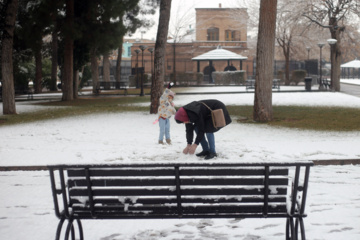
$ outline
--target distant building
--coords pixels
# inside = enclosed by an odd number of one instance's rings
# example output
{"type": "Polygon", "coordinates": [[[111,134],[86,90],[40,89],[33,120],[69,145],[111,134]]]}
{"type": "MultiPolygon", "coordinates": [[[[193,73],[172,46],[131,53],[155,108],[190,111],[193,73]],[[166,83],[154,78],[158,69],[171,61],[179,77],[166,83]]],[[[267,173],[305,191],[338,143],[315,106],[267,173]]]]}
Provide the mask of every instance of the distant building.
{"type": "MultiPolygon", "coordinates": [[[[180,40],[168,39],[166,48],[165,71],[168,80],[171,75],[187,72],[192,73],[199,71],[204,73],[204,82],[211,82],[209,75],[212,71],[237,70],[245,70],[248,75],[253,75],[253,62],[251,58],[241,63],[238,61],[213,61],[211,64],[211,69],[208,61],[202,61],[198,63],[191,59],[195,57],[215,49],[220,45],[222,48],[247,57],[247,24],[248,16],[247,9],[243,8],[221,8],[221,3],[218,8],[196,8],[196,28],[194,29],[190,25],[185,36],[180,40]]],[[[139,67],[144,67],[145,73],[151,74],[151,64],[153,64],[154,53],[149,53],[149,48],[155,48],[155,41],[144,39],[124,39],[122,55],[122,61],[128,62],[127,66],[132,68],[139,67]],[[136,54],[135,50],[140,48],[138,47],[142,45],[146,46],[145,50],[136,54]]],[[[111,59],[116,60],[117,56],[117,50],[111,55],[111,59]]],[[[125,74],[129,74],[129,68],[125,74]]]]}

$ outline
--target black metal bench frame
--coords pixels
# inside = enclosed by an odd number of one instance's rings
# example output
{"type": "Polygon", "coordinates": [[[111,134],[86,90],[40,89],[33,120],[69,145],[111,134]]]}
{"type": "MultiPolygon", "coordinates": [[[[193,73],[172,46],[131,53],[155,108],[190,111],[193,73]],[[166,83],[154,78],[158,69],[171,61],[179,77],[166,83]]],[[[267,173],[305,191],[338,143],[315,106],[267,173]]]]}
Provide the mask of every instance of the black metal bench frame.
{"type": "Polygon", "coordinates": [[[301,162],[299,163],[224,163],[220,164],[206,163],[142,164],[104,165],[64,165],[48,166],[56,215],[60,219],[56,233],[56,239],[60,239],[64,222],[68,219],[64,239],[75,238],[75,221],[78,226],[78,239],[84,239],[81,219],[171,219],[216,218],[286,218],[286,234],[285,239],[298,239],[300,228],[301,238],[305,240],[305,231],[303,219],[306,215],[305,208],[310,168],[313,162],[301,162]]]}
{"type": "Polygon", "coordinates": [[[324,88],[325,89],[329,89],[330,91],[331,87],[331,80],[330,80],[326,78],[321,78],[323,79],[318,78],[317,80],[318,84],[323,86],[324,88]]]}
{"type": "MultiPolygon", "coordinates": [[[[18,95],[27,94],[27,99],[32,100],[33,100],[33,90],[27,87],[25,88],[17,88],[13,89],[15,90],[15,95],[18,95]]],[[[0,101],[2,101],[2,86],[0,86],[0,101]]]]}
{"type": "MultiPolygon", "coordinates": [[[[248,91],[248,89],[255,89],[255,79],[249,79],[245,81],[246,91],[248,91]]],[[[276,90],[280,91],[280,79],[273,79],[272,89],[278,89],[276,90]]]]}
{"type": "Polygon", "coordinates": [[[124,90],[124,94],[127,95],[127,92],[128,86],[127,82],[117,82],[111,81],[109,82],[105,81],[98,81],[96,87],[96,92],[98,95],[101,91],[102,90],[109,90],[113,89],[118,90],[124,90]]]}

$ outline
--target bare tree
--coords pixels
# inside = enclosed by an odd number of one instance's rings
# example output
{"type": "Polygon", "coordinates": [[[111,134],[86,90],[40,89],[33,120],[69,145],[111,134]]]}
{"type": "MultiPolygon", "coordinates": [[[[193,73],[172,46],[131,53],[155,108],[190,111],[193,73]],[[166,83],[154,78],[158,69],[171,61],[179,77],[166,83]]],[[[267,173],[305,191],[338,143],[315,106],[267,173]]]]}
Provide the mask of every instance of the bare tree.
{"type": "Polygon", "coordinates": [[[6,7],[5,16],[5,25],[4,30],[2,34],[2,45],[1,56],[2,78],[2,88],[3,114],[16,114],[15,95],[14,86],[13,63],[13,44],[15,23],[18,6],[18,0],[7,0],[2,7],[6,7]]]}
{"type": "Polygon", "coordinates": [[[273,120],[272,101],[272,91],[273,69],[275,42],[275,30],[276,24],[277,4],[277,0],[261,0],[260,5],[259,18],[259,27],[257,47],[257,54],[256,59],[257,65],[255,83],[255,95],[253,117],[255,122],[267,122],[273,120]]]}
{"type": "Polygon", "coordinates": [[[345,24],[347,19],[351,19],[355,16],[360,16],[359,11],[359,0],[308,0],[303,2],[306,3],[307,8],[303,15],[311,21],[321,27],[329,30],[332,39],[336,39],[337,41],[331,48],[331,89],[334,91],[340,91],[340,80],[341,50],[341,34],[346,30],[345,24]]]}
{"type": "Polygon", "coordinates": [[[172,39],[173,53],[173,77],[172,81],[176,84],[176,57],[177,59],[176,52],[176,44],[179,43],[183,42],[185,37],[191,34],[192,34],[191,29],[188,27],[194,24],[195,18],[193,12],[191,11],[194,7],[194,4],[190,7],[185,9],[180,6],[181,2],[178,2],[178,6],[173,6],[173,9],[176,9],[176,14],[172,15],[170,20],[169,27],[169,35],[172,39]]]}
{"type": "Polygon", "coordinates": [[[283,55],[285,59],[285,85],[290,85],[290,63],[291,53],[295,53],[297,48],[298,43],[302,42],[303,38],[301,37],[305,32],[309,25],[310,24],[304,24],[304,19],[301,17],[302,13],[302,9],[298,7],[294,10],[294,6],[297,5],[297,2],[292,0],[288,1],[279,1],[277,13],[276,36],[276,41],[281,49],[283,55]]]}
{"type": "Polygon", "coordinates": [[[165,73],[165,54],[167,39],[169,24],[170,15],[171,7],[171,0],[161,0],[160,4],[160,8],[159,21],[156,42],[155,46],[154,65],[154,74],[155,72],[154,83],[151,87],[151,100],[150,113],[156,114],[158,112],[159,100],[162,93],[164,83],[165,73]]]}

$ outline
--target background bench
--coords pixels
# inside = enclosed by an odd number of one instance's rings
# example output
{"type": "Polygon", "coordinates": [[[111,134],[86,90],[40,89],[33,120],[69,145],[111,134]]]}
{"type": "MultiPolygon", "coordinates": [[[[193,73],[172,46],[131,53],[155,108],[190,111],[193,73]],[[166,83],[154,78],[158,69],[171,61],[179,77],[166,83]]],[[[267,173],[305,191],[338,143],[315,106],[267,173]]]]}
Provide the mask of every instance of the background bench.
{"type": "Polygon", "coordinates": [[[56,239],[60,238],[64,221],[68,219],[68,223],[64,235],[66,240],[70,234],[75,235],[74,221],[78,223],[79,238],[83,239],[81,219],[168,219],[217,218],[286,218],[286,239],[297,239],[299,228],[301,232],[302,239],[305,239],[305,230],[303,220],[306,216],[305,207],[310,166],[313,166],[313,162],[303,162],[301,163],[260,163],[238,164],[189,164],[185,163],[177,164],[159,164],[66,166],[49,166],[52,190],[56,215],[60,220],[56,234],[56,239]]]}
{"type": "MultiPolygon", "coordinates": [[[[248,89],[255,89],[255,79],[249,79],[245,81],[246,91],[248,91],[248,89]]],[[[272,89],[278,89],[276,90],[280,91],[280,79],[273,79],[272,89]]]]}
{"type": "Polygon", "coordinates": [[[97,81],[96,89],[97,93],[100,93],[101,90],[112,90],[110,89],[119,90],[124,90],[124,94],[127,95],[128,83],[126,82],[116,82],[112,81],[108,82],[104,81],[99,81],[98,83],[97,81]]]}

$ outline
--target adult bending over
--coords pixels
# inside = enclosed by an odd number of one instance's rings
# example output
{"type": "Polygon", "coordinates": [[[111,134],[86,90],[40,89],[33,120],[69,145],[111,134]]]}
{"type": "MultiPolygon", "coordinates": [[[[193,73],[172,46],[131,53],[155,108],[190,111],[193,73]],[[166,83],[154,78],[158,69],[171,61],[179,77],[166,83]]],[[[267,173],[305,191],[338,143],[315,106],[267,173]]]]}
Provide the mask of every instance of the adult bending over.
{"type": "Polygon", "coordinates": [[[214,110],[222,108],[225,117],[226,125],[230,124],[232,121],[227,110],[225,106],[221,101],[215,100],[202,100],[192,102],[180,108],[175,115],[175,119],[177,123],[185,123],[186,131],[187,146],[183,151],[184,154],[194,154],[197,147],[200,143],[202,147],[202,151],[195,156],[201,157],[205,157],[205,159],[211,159],[217,156],[215,148],[215,140],[214,133],[222,128],[215,128],[212,121],[211,113],[210,109],[214,110]],[[194,134],[194,130],[196,133],[196,138],[193,144],[194,134]]]}

